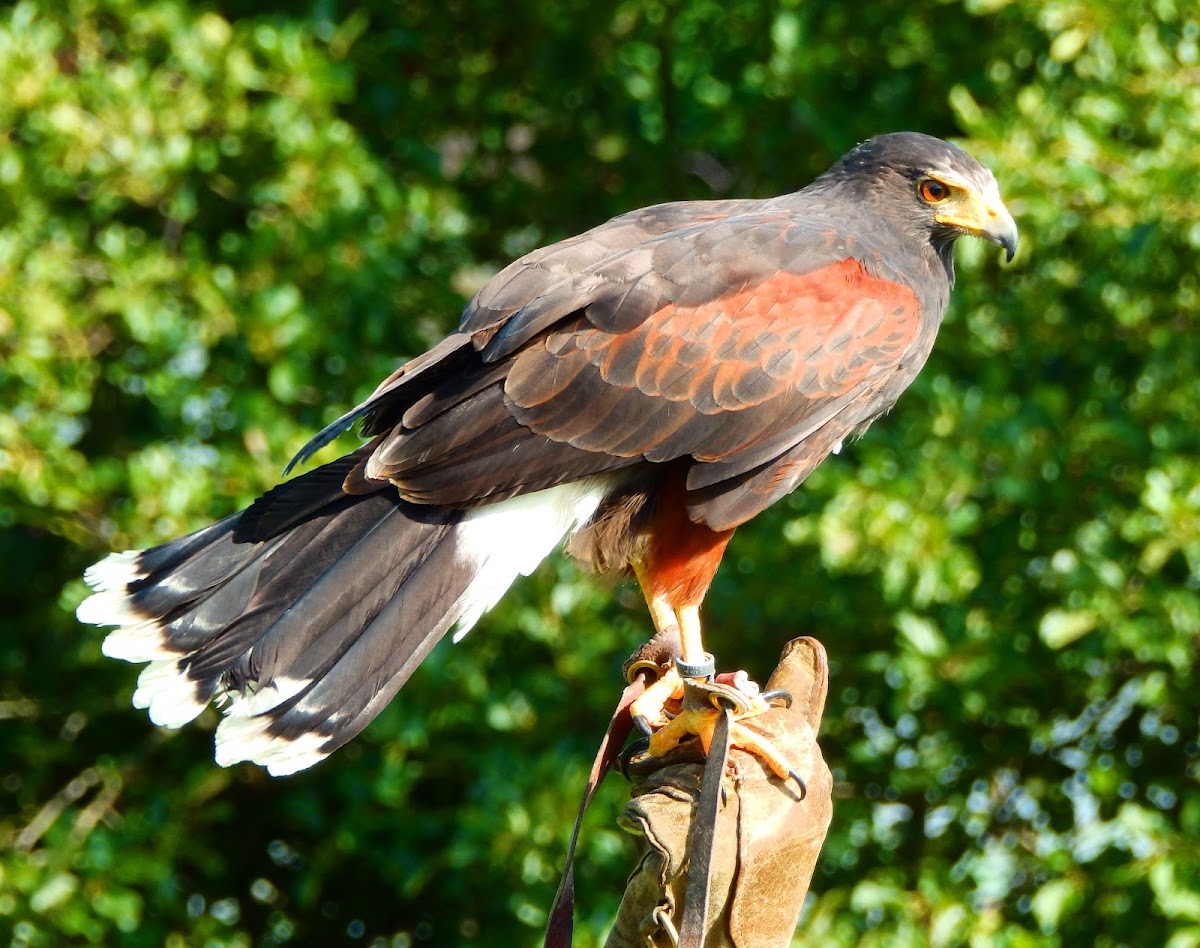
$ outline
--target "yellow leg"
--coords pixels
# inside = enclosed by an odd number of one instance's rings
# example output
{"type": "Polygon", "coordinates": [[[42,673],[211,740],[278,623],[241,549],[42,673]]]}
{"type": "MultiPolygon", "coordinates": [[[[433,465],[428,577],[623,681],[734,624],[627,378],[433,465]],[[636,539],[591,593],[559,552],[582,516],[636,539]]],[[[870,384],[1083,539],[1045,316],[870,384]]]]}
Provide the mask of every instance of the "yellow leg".
{"type": "Polygon", "coordinates": [[[661,593],[656,594],[652,592],[652,587],[646,567],[640,563],[633,563],[632,568],[641,589],[651,615],[656,631],[663,633],[680,630],[680,623],[675,610],[671,605],[666,595],[661,593]]]}
{"type": "Polygon", "coordinates": [[[656,630],[661,633],[678,632],[681,645],[680,661],[685,665],[698,666],[704,664],[706,655],[702,640],[699,604],[673,606],[665,594],[653,592],[644,567],[634,563],[633,570],[640,585],[656,630]]]}
{"type": "MultiPolygon", "coordinates": [[[[632,704],[629,711],[653,730],[649,747],[650,756],[661,757],[676,744],[692,736],[699,736],[705,753],[712,745],[718,712],[711,708],[679,711],[679,703],[684,698],[684,679],[676,667],[671,667],[632,704]],[[672,706],[674,713],[667,713],[666,706],[672,706]]],[[[642,566],[635,564],[633,569],[657,631],[679,636],[679,664],[696,668],[708,664],[700,624],[700,604],[673,606],[665,594],[655,593],[642,566]]],[[[792,777],[803,789],[804,782],[784,757],[768,739],[733,720],[730,733],[733,746],[747,750],[762,760],[782,781],[792,777]]],[[[734,683],[745,694],[747,708],[737,716],[750,716],[766,712],[770,706],[758,693],[757,684],[750,688],[734,683]]]]}
{"type": "Polygon", "coordinates": [[[701,628],[698,605],[689,605],[679,608],[676,614],[680,631],[681,643],[681,658],[684,663],[691,665],[700,665],[704,663],[706,654],[702,641],[701,628]]]}
{"type": "MultiPolygon", "coordinates": [[[[690,680],[686,690],[709,688],[716,667],[703,646],[699,606],[732,531],[716,532],[690,521],[681,498],[673,519],[669,508],[660,509],[664,522],[663,535],[672,537],[673,546],[659,547],[657,533],[652,539],[645,560],[631,564],[658,633],[678,636],[681,650],[675,664],[630,706],[634,719],[651,733],[649,753],[657,758],[691,735],[699,736],[706,754],[710,746],[719,712],[711,708],[684,711],[685,681],[690,680]]],[[[792,776],[803,786],[803,782],[769,740],[734,721],[731,727],[732,743],[761,758],[782,780],[792,776]]],[[[735,688],[744,700],[736,716],[745,717],[766,712],[770,706],[753,683],[735,680],[717,686],[735,688]]]]}
{"type": "Polygon", "coordinates": [[[646,599],[656,631],[663,632],[677,631],[682,639],[683,631],[682,626],[677,613],[662,595],[646,599]]]}
{"type": "MultiPolygon", "coordinates": [[[[673,606],[665,594],[651,592],[652,586],[642,565],[634,564],[633,569],[641,587],[656,629],[660,633],[678,633],[681,651],[678,661],[685,665],[698,666],[705,664],[706,654],[703,644],[698,604],[673,606]]],[[[653,728],[660,727],[670,719],[664,712],[664,705],[673,700],[681,699],[683,694],[683,678],[673,666],[632,703],[631,710],[635,717],[643,720],[653,728]]]]}

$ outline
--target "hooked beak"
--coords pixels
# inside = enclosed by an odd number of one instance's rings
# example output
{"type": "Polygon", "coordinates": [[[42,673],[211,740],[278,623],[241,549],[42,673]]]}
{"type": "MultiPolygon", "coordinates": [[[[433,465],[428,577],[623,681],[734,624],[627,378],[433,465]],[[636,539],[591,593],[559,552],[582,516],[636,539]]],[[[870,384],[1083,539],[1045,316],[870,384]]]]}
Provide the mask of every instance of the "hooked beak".
{"type": "Polygon", "coordinates": [[[1006,252],[1006,261],[1011,262],[1016,252],[1018,241],[1018,231],[1015,221],[1001,200],[997,189],[993,186],[986,192],[969,191],[953,206],[935,215],[935,221],[982,238],[1003,248],[1006,252]]]}

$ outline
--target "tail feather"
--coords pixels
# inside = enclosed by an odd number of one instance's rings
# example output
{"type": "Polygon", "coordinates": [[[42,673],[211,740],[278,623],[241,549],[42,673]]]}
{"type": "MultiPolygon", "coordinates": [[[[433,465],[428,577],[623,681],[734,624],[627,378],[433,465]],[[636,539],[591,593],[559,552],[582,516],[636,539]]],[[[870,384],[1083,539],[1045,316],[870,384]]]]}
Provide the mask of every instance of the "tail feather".
{"type": "MultiPolygon", "coordinates": [[[[462,515],[446,510],[445,522],[416,524],[405,516],[406,503],[381,498],[391,508],[381,513],[376,524],[311,582],[295,584],[285,572],[265,590],[264,602],[255,597],[248,605],[247,621],[232,626],[229,634],[197,653],[194,673],[210,674],[224,667],[226,686],[238,692],[249,682],[271,682],[285,676],[298,689],[324,677],[378,618],[402,588],[413,581],[416,565],[449,541],[453,525],[462,515]]],[[[402,617],[411,623],[422,618],[417,612],[402,617]]],[[[267,699],[256,693],[256,704],[261,707],[267,699]]],[[[460,582],[469,582],[469,577],[459,576],[460,582]]]]}
{"type": "Polygon", "coordinates": [[[274,708],[270,720],[231,712],[218,728],[218,762],[224,766],[244,759],[266,764],[273,774],[291,773],[311,765],[355,737],[390,701],[457,618],[456,607],[463,594],[463,583],[456,575],[463,565],[455,558],[454,544],[444,543],[437,547],[327,670],[312,679],[274,708]]]}
{"type": "Polygon", "coordinates": [[[165,566],[157,566],[146,560],[138,560],[138,566],[144,575],[129,586],[129,601],[133,608],[146,615],[161,616],[180,603],[191,603],[213,589],[226,583],[253,561],[246,546],[233,543],[232,533],[234,525],[227,520],[217,524],[223,528],[217,532],[199,531],[203,536],[192,535],[194,539],[172,554],[165,566]]]}
{"type": "MultiPolygon", "coordinates": [[[[236,689],[246,680],[269,679],[276,668],[285,667],[323,639],[336,635],[339,621],[353,625],[362,613],[369,616],[403,579],[403,575],[393,576],[396,563],[394,551],[406,548],[394,541],[395,519],[403,519],[402,505],[381,495],[373,495],[338,515],[306,524],[285,538],[280,547],[259,559],[255,586],[239,594],[225,593],[220,597],[232,614],[226,623],[224,634],[199,648],[192,658],[196,676],[225,672],[236,689]],[[241,655],[247,660],[241,666],[233,664],[241,655]]],[[[411,530],[406,539],[419,549],[426,537],[416,537],[411,530]]]]}
{"type": "Polygon", "coordinates": [[[238,541],[257,541],[276,536],[316,515],[343,498],[345,492],[343,488],[347,475],[370,456],[374,444],[369,444],[337,460],[307,472],[292,480],[279,484],[260,497],[238,516],[235,536],[238,541]]]}
{"type": "Polygon", "coordinates": [[[495,602],[518,574],[529,572],[568,534],[591,518],[609,486],[601,479],[577,482],[468,511],[419,505],[400,499],[392,489],[318,502],[349,463],[346,459],[295,480],[297,498],[278,488],[270,499],[202,530],[146,551],[113,554],[84,574],[95,593],[78,608],[81,621],[119,627],[106,637],[102,650],[111,657],[149,663],[139,676],[134,702],[158,724],[176,728],[195,718],[214,698],[227,700],[226,716],[217,730],[217,759],[223,766],[246,759],[265,765],[274,774],[291,773],[317,762],[360,732],[392,698],[440,638],[457,623],[461,635],[495,602]]]}

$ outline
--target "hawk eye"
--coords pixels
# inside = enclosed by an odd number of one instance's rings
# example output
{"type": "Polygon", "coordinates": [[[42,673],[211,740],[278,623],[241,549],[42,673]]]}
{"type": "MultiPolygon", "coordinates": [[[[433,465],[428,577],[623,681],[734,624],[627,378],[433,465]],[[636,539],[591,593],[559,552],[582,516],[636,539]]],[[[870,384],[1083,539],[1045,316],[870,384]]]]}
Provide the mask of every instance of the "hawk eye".
{"type": "Polygon", "coordinates": [[[918,191],[921,199],[928,203],[937,203],[942,201],[950,196],[950,188],[936,179],[926,178],[921,180],[918,186],[918,191]]]}

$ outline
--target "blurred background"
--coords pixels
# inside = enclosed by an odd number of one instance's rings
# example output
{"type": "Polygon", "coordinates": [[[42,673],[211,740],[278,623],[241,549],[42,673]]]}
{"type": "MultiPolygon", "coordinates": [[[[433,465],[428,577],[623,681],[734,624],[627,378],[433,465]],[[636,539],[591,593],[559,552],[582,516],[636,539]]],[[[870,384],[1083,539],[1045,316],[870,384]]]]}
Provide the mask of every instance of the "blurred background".
{"type": "MultiPolygon", "coordinates": [[[[675,199],[770,195],[800,187],[863,137],[910,128],[956,139],[993,168],[1023,234],[1015,264],[976,240],[960,244],[957,294],[928,368],[895,410],[785,502],[738,533],[707,605],[708,635],[723,663],[766,676],[788,638],[816,634],[833,660],[822,745],[837,778],[835,817],[797,943],[819,945],[1200,945],[1200,753],[1197,745],[1200,534],[1200,13],[1183,1],[939,0],[828,2],[713,0],[184,3],[177,0],[45,0],[0,11],[0,820],[0,928],[13,945],[537,945],[592,752],[620,687],[620,661],[651,629],[631,587],[585,577],[559,558],[525,581],[459,646],[445,642],[369,731],[315,770],[277,781],[249,764],[223,771],[211,761],[215,710],[181,733],[157,730],[129,704],[138,670],[100,656],[101,632],[75,623],[84,567],[110,550],[149,546],[234,511],[268,488],[306,438],[453,326],[467,297],[509,259],[640,205],[675,199]]],[[[626,789],[612,778],[588,819],[578,866],[580,946],[602,940],[636,851],[614,822],[626,789]]]]}

